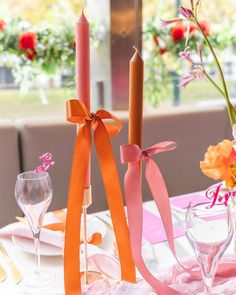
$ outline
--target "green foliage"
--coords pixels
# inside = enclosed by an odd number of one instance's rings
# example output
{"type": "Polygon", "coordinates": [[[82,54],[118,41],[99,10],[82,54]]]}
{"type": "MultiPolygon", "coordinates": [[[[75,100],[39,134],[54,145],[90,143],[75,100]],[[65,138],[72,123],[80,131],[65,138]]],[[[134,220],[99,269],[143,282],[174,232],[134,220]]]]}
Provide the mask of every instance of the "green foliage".
{"type": "MultiPolygon", "coordinates": [[[[179,57],[179,53],[185,50],[186,38],[188,28],[186,24],[182,24],[185,31],[182,39],[175,41],[172,36],[172,31],[175,25],[171,25],[164,29],[160,28],[160,20],[156,18],[152,18],[144,24],[143,30],[145,63],[146,67],[145,78],[145,99],[154,107],[158,106],[165,98],[167,94],[173,86],[173,81],[172,77],[174,72],[180,75],[182,75],[191,65],[185,62],[180,61],[179,57]]],[[[219,49],[220,51],[224,50],[230,46],[236,44],[236,39],[230,27],[226,25],[222,26],[215,26],[210,26],[210,34],[209,39],[213,47],[219,49]]],[[[189,34],[188,45],[189,51],[196,51],[196,46],[197,42],[204,42],[202,35],[196,28],[189,34]]],[[[206,46],[203,46],[203,54],[207,63],[209,68],[214,72],[216,67],[208,61],[210,53],[206,46]]],[[[199,57],[193,56],[196,59],[199,57]]],[[[196,63],[200,62],[196,60],[196,63]]],[[[211,25],[206,22],[209,26],[211,25]]]]}
{"type": "Polygon", "coordinates": [[[17,56],[21,59],[23,63],[29,64],[30,60],[26,58],[27,51],[19,48],[19,35],[28,32],[35,32],[37,35],[37,42],[35,48],[36,54],[31,62],[32,66],[35,66],[49,73],[54,72],[57,67],[71,67],[74,62],[75,54],[75,50],[73,46],[74,36],[74,27],[68,23],[62,23],[54,25],[43,25],[35,27],[19,19],[14,19],[7,24],[5,29],[0,34],[0,54],[12,54],[17,56]]]}
{"type": "MultiPolygon", "coordinates": [[[[75,33],[74,22],[62,17],[53,23],[43,23],[34,26],[31,24],[20,19],[14,19],[8,22],[5,27],[0,33],[0,65],[6,66],[13,69],[12,71],[17,83],[19,83],[21,87],[26,89],[28,84],[38,75],[42,73],[49,75],[53,75],[59,72],[66,76],[64,80],[67,87],[74,87],[75,85],[74,75],[75,71],[75,33]],[[34,32],[37,36],[36,45],[33,49],[34,54],[32,58],[27,55],[33,50],[23,50],[19,48],[19,35],[29,32],[34,32]]],[[[91,46],[98,47],[107,33],[105,24],[99,24],[95,21],[91,23],[91,46]],[[102,31],[100,31],[100,27],[102,27],[102,31]]]]}

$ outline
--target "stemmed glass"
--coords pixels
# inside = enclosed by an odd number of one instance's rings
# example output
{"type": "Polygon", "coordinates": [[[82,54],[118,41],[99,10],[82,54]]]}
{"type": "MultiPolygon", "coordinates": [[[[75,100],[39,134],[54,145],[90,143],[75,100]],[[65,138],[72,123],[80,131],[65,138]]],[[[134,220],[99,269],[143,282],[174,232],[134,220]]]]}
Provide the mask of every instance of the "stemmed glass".
{"type": "Polygon", "coordinates": [[[25,215],[32,232],[34,238],[35,246],[35,252],[37,267],[33,275],[23,281],[27,286],[36,287],[43,287],[48,285],[52,282],[54,278],[48,274],[41,272],[40,267],[40,236],[41,228],[44,216],[51,202],[53,192],[51,180],[49,174],[46,172],[38,172],[31,171],[18,174],[15,187],[15,197],[18,204],[21,209],[25,215]]]}
{"type": "Polygon", "coordinates": [[[211,294],[212,284],[215,276],[219,261],[229,245],[233,236],[233,223],[230,206],[220,205],[211,207],[211,204],[203,203],[193,206],[190,204],[186,214],[185,231],[187,237],[195,253],[201,272],[204,283],[204,287],[205,295],[211,294]]]}

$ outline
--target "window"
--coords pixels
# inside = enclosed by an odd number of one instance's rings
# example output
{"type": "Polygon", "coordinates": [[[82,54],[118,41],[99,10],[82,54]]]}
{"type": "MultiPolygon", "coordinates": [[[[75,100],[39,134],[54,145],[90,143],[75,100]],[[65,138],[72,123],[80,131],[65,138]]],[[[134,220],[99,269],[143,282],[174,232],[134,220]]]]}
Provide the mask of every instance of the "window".
{"type": "MultiPolygon", "coordinates": [[[[169,19],[175,17],[177,13],[177,5],[181,2],[185,5],[189,5],[189,0],[148,0],[120,1],[116,0],[104,1],[87,0],[86,5],[86,12],[91,23],[91,99],[94,109],[100,106],[116,109],[128,109],[128,63],[133,51],[132,46],[141,47],[141,21],[143,30],[142,39],[143,55],[145,62],[145,100],[147,105],[157,107],[161,109],[175,105],[212,104],[223,99],[207,81],[195,81],[183,89],[179,88],[181,76],[187,73],[192,66],[186,62],[179,61],[179,52],[185,49],[186,25],[171,26],[167,31],[160,30],[160,19],[169,19]],[[143,14],[142,21],[140,15],[141,8],[143,14]]],[[[0,4],[0,118],[15,118],[29,116],[65,116],[65,99],[75,97],[74,66],[75,57],[74,38],[74,26],[78,13],[85,4],[83,0],[46,0],[8,0],[0,4]],[[25,41],[18,38],[26,33],[25,41]]],[[[221,57],[232,98],[236,96],[236,86],[235,82],[236,68],[235,50],[236,44],[234,21],[236,17],[236,3],[232,0],[223,0],[207,1],[203,0],[203,6],[201,12],[202,24],[209,34],[214,45],[222,52],[221,57]]],[[[212,63],[211,55],[206,51],[207,58],[203,60],[206,67],[216,80],[218,74],[212,63]]],[[[199,33],[195,28],[190,28],[191,32],[188,47],[195,52],[195,42],[199,37],[199,33]]],[[[193,59],[199,58],[194,54],[193,59]]]]}

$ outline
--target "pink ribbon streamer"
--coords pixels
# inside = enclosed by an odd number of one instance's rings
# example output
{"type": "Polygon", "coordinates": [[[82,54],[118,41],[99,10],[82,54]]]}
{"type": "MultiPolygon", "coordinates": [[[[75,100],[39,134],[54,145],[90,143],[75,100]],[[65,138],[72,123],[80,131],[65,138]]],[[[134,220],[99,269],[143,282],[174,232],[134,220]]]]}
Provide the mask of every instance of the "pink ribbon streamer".
{"type": "MultiPolygon", "coordinates": [[[[129,163],[124,182],[124,186],[127,211],[130,233],[132,254],[137,268],[143,277],[153,288],[158,294],[173,295],[181,294],[155,278],[150,272],[143,261],[142,254],[142,237],[143,219],[142,198],[142,194],[140,174],[140,161],[145,159],[146,167],[145,175],[151,192],[160,214],[166,234],[168,243],[172,252],[178,263],[184,270],[191,274],[192,279],[200,279],[201,277],[200,272],[185,268],[179,261],[176,255],[173,233],[173,228],[170,205],[168,194],[165,183],[159,168],[151,157],[151,155],[172,150],[176,148],[176,143],[169,141],[162,142],[144,150],[141,150],[138,145],[129,144],[121,146],[121,163],[129,163]]],[[[236,275],[236,263],[224,263],[219,266],[217,273],[218,276],[225,277],[236,275]]]]}
{"type": "Polygon", "coordinates": [[[143,220],[142,197],[140,173],[140,166],[139,164],[140,160],[144,159],[146,163],[146,178],[156,204],[159,210],[162,219],[168,242],[173,253],[176,257],[173,235],[173,228],[170,208],[168,196],[164,180],[158,167],[151,158],[151,155],[175,149],[176,145],[174,142],[162,142],[142,151],[139,146],[130,144],[121,146],[121,163],[130,163],[125,177],[124,184],[128,219],[130,232],[131,243],[131,247],[134,260],[139,271],[143,277],[154,289],[158,294],[175,295],[180,294],[180,293],[159,281],[150,273],[143,260],[142,255],[142,234],[143,220]]]}

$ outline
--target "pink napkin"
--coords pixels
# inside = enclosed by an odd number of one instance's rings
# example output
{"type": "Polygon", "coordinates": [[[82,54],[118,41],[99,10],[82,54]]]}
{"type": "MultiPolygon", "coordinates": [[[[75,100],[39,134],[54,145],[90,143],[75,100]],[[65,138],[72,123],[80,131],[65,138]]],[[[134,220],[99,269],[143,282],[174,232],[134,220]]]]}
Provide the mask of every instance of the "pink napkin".
{"type": "MultiPolygon", "coordinates": [[[[167,271],[166,274],[162,275],[162,281],[163,281],[175,289],[183,294],[188,295],[204,295],[203,288],[204,288],[202,280],[198,281],[191,279],[190,275],[183,270],[180,266],[176,264],[173,268],[167,271]]],[[[229,278],[224,278],[216,277],[214,281],[212,290],[211,295],[236,295],[236,277],[227,277],[229,278]]],[[[192,267],[198,268],[197,260],[192,258],[187,260],[183,264],[188,268],[194,268],[192,267]]],[[[220,262],[235,263],[236,261],[236,255],[226,255],[220,262]]]]}

